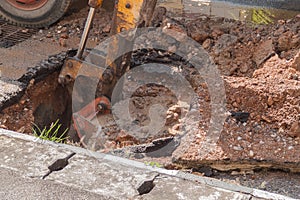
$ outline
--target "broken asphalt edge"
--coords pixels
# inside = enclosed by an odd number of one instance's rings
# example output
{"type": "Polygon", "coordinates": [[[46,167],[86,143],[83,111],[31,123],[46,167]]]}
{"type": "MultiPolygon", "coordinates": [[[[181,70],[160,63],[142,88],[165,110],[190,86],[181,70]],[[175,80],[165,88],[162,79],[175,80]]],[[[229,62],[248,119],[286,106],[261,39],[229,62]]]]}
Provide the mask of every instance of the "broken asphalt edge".
{"type": "Polygon", "coordinates": [[[277,200],[293,200],[293,198],[265,191],[247,187],[232,184],[221,181],[213,178],[197,176],[192,174],[187,173],[177,170],[168,170],[163,168],[159,168],[145,165],[145,163],[140,162],[132,160],[98,152],[92,152],[86,149],[74,146],[42,140],[32,136],[0,128],[0,136],[4,136],[8,137],[45,145],[49,145],[53,147],[58,147],[80,154],[97,159],[100,159],[115,163],[118,165],[125,165],[129,167],[137,168],[148,171],[179,178],[206,185],[215,188],[227,190],[233,192],[237,192],[249,195],[256,198],[268,199],[277,200]]]}

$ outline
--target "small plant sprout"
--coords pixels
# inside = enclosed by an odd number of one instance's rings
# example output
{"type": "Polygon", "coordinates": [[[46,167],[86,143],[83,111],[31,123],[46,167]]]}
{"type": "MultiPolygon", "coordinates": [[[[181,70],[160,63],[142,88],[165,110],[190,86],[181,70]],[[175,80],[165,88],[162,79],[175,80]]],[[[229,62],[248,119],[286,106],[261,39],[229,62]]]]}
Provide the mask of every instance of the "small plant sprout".
{"type": "Polygon", "coordinates": [[[148,162],[146,160],[145,165],[153,167],[161,168],[164,166],[160,164],[161,163],[155,162],[154,161],[148,162]]]}
{"type": "Polygon", "coordinates": [[[53,122],[48,130],[47,127],[44,127],[42,131],[36,124],[33,124],[34,127],[32,129],[34,136],[41,139],[46,140],[47,140],[60,143],[64,142],[67,138],[65,136],[68,130],[68,128],[64,130],[65,131],[61,134],[59,133],[60,127],[61,129],[62,124],[58,124],[59,120],[58,118],[54,124],[53,122]]]}

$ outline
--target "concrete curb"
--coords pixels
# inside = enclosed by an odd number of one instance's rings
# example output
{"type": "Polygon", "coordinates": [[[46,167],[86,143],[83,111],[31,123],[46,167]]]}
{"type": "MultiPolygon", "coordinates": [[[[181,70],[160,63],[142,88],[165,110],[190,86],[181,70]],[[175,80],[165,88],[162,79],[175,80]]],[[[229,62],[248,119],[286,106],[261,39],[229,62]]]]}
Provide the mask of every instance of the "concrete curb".
{"type": "Polygon", "coordinates": [[[166,175],[171,177],[175,177],[183,180],[187,180],[199,184],[203,184],[207,186],[241,194],[250,195],[252,199],[262,199],[285,200],[292,200],[293,198],[288,197],[281,195],[268,192],[251,188],[230,184],[225,182],[210,178],[206,177],[202,177],[191,174],[185,173],[181,171],[173,170],[166,170],[166,169],[148,166],[143,163],[111,155],[109,155],[97,152],[93,152],[82,148],[69,145],[56,143],[48,141],[40,140],[35,137],[11,131],[0,129],[0,136],[3,136],[11,138],[18,139],[38,144],[46,145],[52,148],[56,148],[63,149],[67,151],[71,151],[85,156],[110,163],[115,163],[116,166],[126,166],[130,168],[136,168],[146,172],[157,173],[162,175],[166,175]]]}

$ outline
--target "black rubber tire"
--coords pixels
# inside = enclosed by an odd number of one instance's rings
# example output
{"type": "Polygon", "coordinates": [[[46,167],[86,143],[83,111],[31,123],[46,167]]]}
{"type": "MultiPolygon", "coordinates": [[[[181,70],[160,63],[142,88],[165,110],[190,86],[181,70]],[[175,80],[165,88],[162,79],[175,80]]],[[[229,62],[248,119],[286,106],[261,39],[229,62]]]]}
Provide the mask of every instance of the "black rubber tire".
{"type": "Polygon", "coordinates": [[[43,6],[42,7],[32,11],[28,11],[19,9],[15,7],[10,4],[5,0],[0,0],[0,17],[16,25],[26,27],[33,27],[37,28],[46,27],[54,23],[58,20],[65,14],[68,9],[70,5],[72,0],[48,0],[48,2],[43,6]]]}

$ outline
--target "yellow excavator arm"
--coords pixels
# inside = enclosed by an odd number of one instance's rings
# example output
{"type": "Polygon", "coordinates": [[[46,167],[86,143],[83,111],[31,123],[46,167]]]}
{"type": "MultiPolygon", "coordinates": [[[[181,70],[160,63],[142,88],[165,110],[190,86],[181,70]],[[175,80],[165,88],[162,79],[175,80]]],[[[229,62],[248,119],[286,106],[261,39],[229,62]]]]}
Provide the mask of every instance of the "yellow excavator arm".
{"type": "Polygon", "coordinates": [[[59,76],[59,83],[66,85],[72,85],[76,79],[79,72],[83,66],[85,66],[84,76],[91,78],[92,77],[97,79],[102,85],[100,95],[98,92],[96,99],[92,100],[90,103],[73,114],[74,127],[80,138],[85,135],[83,132],[90,128],[90,129],[94,129],[93,125],[89,121],[98,114],[106,114],[110,112],[111,105],[109,101],[114,87],[123,74],[126,72],[129,67],[131,56],[130,48],[132,50],[135,37],[131,35],[128,38],[128,31],[138,28],[148,26],[150,25],[153,15],[157,0],[120,0],[116,1],[114,13],[111,27],[111,35],[112,35],[106,57],[103,63],[104,66],[97,66],[96,71],[94,67],[85,67],[87,66],[92,64],[85,61],[85,56],[84,56],[86,44],[96,9],[102,5],[103,1],[101,0],[90,0],[89,3],[90,9],[76,56],[66,59],[59,76]],[[123,55],[118,56],[120,52],[129,52],[123,55]],[[112,36],[117,34],[119,35],[115,37],[112,36]],[[118,34],[123,32],[125,34],[118,34]],[[125,50],[121,48],[126,48],[126,51],[125,50]]]}

